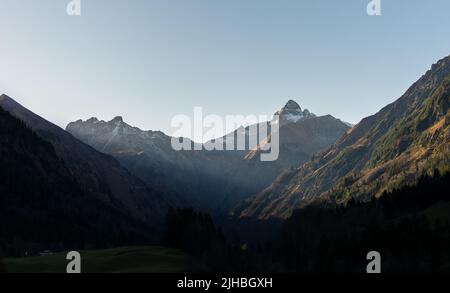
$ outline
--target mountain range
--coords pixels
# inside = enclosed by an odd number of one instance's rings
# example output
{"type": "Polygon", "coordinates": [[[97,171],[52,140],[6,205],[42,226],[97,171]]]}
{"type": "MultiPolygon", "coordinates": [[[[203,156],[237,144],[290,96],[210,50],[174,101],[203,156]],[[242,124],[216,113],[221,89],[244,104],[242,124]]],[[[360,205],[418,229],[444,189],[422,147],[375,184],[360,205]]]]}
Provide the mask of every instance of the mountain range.
{"type": "MultiPolygon", "coordinates": [[[[29,251],[34,252],[47,248],[58,250],[73,248],[98,248],[132,244],[161,243],[161,237],[169,214],[175,217],[175,231],[183,225],[201,235],[202,228],[177,224],[180,219],[195,217],[194,223],[208,226],[218,240],[225,242],[220,232],[208,217],[194,211],[182,212],[182,218],[172,208],[189,207],[212,213],[214,220],[221,219],[231,224],[246,223],[245,229],[254,231],[262,227],[262,234],[268,234],[269,224],[283,221],[296,214],[295,226],[303,220],[302,211],[312,211],[316,215],[315,207],[337,209],[349,206],[351,211],[355,205],[367,203],[373,213],[366,222],[376,218],[376,200],[387,194],[403,194],[401,205],[407,211],[409,203],[404,202],[405,194],[397,190],[415,184],[419,178],[433,174],[447,174],[450,170],[450,55],[435,64],[397,100],[353,126],[330,115],[318,116],[305,109],[292,99],[274,114],[279,117],[280,152],[277,160],[268,163],[260,160],[265,144],[273,142],[271,134],[259,137],[256,144],[248,146],[247,150],[225,151],[213,150],[175,151],[171,145],[172,137],[159,131],[142,130],[126,123],[121,116],[108,121],[92,118],[69,123],[64,130],[27,109],[6,95],[0,96],[0,232],[0,254],[19,255],[29,251]]],[[[272,122],[267,120],[256,125],[242,126],[222,138],[244,138],[250,145],[249,138],[255,129],[272,127],[272,122]]],[[[449,176],[435,176],[442,194],[442,181],[449,176]]],[[[315,217],[303,216],[309,220],[307,230],[315,224],[315,217]]],[[[421,192],[413,191],[416,199],[422,196],[421,192]]],[[[354,214],[345,221],[363,216],[354,214]]],[[[289,231],[295,234],[296,226],[289,231]]],[[[432,190],[424,187],[417,190],[432,190]]],[[[309,243],[313,248],[318,243],[309,243]]]]}
{"type": "Polygon", "coordinates": [[[255,196],[240,204],[234,211],[235,216],[263,219],[276,218],[286,219],[297,209],[313,204],[332,205],[344,205],[351,199],[366,201],[373,197],[379,197],[385,192],[401,186],[413,183],[419,176],[437,169],[444,173],[449,170],[450,154],[450,115],[449,111],[450,73],[450,55],[432,66],[430,70],[409,88],[404,95],[375,114],[364,119],[349,130],[328,149],[315,155],[313,159],[305,164],[283,173],[268,187],[255,196]]]}
{"type": "MultiPolygon", "coordinates": [[[[275,114],[280,116],[280,154],[278,160],[271,162],[261,162],[259,155],[261,151],[256,145],[249,146],[247,151],[240,150],[230,151],[208,151],[204,149],[199,151],[176,151],[171,146],[171,137],[161,132],[144,131],[125,123],[121,116],[108,121],[100,121],[96,118],[91,118],[85,121],[79,120],[68,124],[66,130],[75,137],[98,150],[116,158],[135,175],[151,186],[168,186],[180,195],[177,202],[182,205],[188,205],[217,212],[226,212],[237,203],[265,187],[283,170],[307,162],[315,152],[326,148],[336,141],[349,127],[341,121],[329,115],[318,117],[307,110],[302,110],[295,101],[291,100],[275,114]]],[[[224,137],[224,141],[232,136],[237,142],[239,136],[250,145],[248,136],[262,125],[250,126],[242,126],[224,137]]],[[[258,145],[268,141],[271,137],[260,137],[258,145]]],[[[261,122],[267,124],[270,130],[270,122],[261,122]]]]}

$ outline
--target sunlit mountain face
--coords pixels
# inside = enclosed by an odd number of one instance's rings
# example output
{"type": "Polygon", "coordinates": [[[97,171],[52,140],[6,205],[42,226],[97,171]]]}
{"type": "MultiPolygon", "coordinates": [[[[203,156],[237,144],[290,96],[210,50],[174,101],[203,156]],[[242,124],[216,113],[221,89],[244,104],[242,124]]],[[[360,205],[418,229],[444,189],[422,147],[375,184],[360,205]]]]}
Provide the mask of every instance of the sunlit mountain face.
{"type": "Polygon", "coordinates": [[[435,64],[395,102],[387,106],[377,113],[364,119],[358,124],[346,132],[338,141],[325,151],[317,154],[311,161],[284,175],[268,188],[241,206],[241,216],[266,218],[275,217],[288,218],[295,209],[319,202],[323,204],[346,204],[349,200],[356,199],[364,201],[374,197],[379,197],[382,193],[404,185],[413,183],[419,177],[436,169],[447,172],[449,159],[449,103],[450,57],[446,57],[435,64]]]}

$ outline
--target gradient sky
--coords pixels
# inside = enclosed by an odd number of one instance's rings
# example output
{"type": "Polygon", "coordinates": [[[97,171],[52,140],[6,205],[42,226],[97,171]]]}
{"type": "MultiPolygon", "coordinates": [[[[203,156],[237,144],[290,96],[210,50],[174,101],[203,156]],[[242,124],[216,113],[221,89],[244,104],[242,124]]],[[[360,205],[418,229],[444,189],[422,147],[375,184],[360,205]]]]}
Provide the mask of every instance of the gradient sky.
{"type": "Polygon", "coordinates": [[[248,0],[82,0],[82,17],[68,17],[65,10],[69,0],[0,0],[0,93],[6,93],[36,113],[63,127],[70,121],[94,116],[107,121],[120,114],[126,122],[144,129],[161,130],[170,133],[170,121],[174,114],[193,114],[193,106],[202,106],[208,114],[272,114],[289,99],[295,99],[302,106],[319,115],[329,114],[353,123],[375,112],[396,99],[437,60],[450,54],[449,18],[450,0],[382,0],[382,16],[371,17],[366,14],[367,0],[290,1],[248,0]]]}

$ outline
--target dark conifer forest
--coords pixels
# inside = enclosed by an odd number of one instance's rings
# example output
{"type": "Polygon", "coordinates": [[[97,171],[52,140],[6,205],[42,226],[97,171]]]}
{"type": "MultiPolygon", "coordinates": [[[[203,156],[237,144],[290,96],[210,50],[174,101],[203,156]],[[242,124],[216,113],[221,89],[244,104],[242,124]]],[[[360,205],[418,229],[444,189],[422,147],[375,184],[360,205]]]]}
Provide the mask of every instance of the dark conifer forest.
{"type": "Polygon", "coordinates": [[[430,175],[421,176],[416,184],[396,189],[368,202],[359,202],[351,201],[345,206],[335,207],[311,206],[296,211],[291,218],[286,221],[280,231],[274,233],[273,240],[255,243],[250,245],[227,242],[219,229],[215,228],[210,217],[205,214],[195,212],[191,209],[173,210],[168,214],[165,236],[165,245],[179,248],[203,261],[212,271],[297,272],[365,272],[367,264],[366,256],[369,251],[377,251],[381,253],[383,272],[449,272],[450,266],[450,186],[450,173],[442,174],[437,171],[430,175]]]}

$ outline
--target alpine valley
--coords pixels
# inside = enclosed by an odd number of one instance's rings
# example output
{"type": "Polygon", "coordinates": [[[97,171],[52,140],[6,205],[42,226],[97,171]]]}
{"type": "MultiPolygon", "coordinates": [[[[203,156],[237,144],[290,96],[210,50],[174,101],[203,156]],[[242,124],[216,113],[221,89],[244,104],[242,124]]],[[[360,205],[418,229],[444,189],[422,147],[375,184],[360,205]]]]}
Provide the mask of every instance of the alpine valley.
{"type": "MultiPolygon", "coordinates": [[[[365,255],[372,250],[383,251],[383,272],[450,272],[450,197],[449,193],[450,147],[450,55],[436,63],[398,99],[354,126],[330,115],[318,116],[292,100],[274,112],[279,118],[279,158],[272,162],[260,161],[263,146],[273,140],[270,135],[258,138],[258,143],[247,150],[226,151],[216,150],[175,151],[171,145],[172,137],[160,131],[143,130],[129,124],[121,116],[104,120],[94,118],[70,122],[64,130],[32,112],[7,95],[0,96],[0,256],[8,257],[0,266],[0,270],[32,268],[36,259],[22,256],[35,256],[44,251],[87,250],[88,258],[99,262],[99,268],[114,264],[136,265],[140,257],[178,266],[171,271],[272,272],[360,272],[366,269],[365,255]]],[[[270,129],[270,121],[254,126],[241,126],[223,137],[248,139],[252,131],[264,126],[270,129]]],[[[52,272],[55,256],[38,259],[52,272]]],[[[143,265],[129,269],[141,271],[143,265]]]]}

